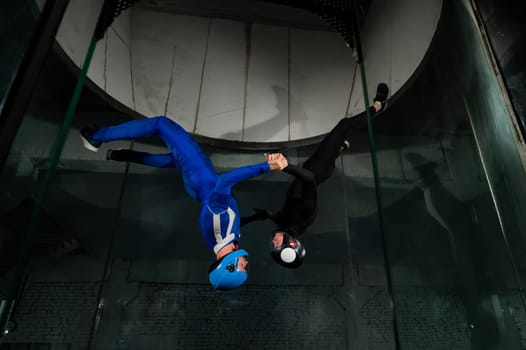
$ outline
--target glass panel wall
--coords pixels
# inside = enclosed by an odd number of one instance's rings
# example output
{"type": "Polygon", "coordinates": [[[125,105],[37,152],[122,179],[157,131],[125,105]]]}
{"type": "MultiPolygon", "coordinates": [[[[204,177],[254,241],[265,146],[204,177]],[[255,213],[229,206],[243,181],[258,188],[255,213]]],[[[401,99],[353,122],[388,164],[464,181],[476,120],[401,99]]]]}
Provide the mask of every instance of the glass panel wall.
{"type": "MultiPolygon", "coordinates": [[[[525,342],[523,324],[525,313],[522,285],[525,228],[520,216],[525,199],[524,169],[512,123],[501,89],[468,4],[446,1],[435,40],[413,83],[406,92],[393,102],[390,110],[375,122],[382,188],[385,231],[400,349],[422,348],[443,349],[523,349],[525,342]]],[[[351,229],[363,242],[376,228],[365,218],[360,217],[350,221],[351,229]]],[[[356,239],[352,254],[355,262],[366,264],[370,257],[361,250],[360,239],[356,239]]],[[[381,252],[376,243],[373,256],[381,263],[381,252]]],[[[348,186],[350,193],[356,192],[353,186],[348,186]]],[[[381,293],[388,293],[385,285],[381,293]]]]}
{"type": "MultiPolygon", "coordinates": [[[[2,49],[0,56],[1,63],[0,76],[0,111],[2,110],[9,90],[13,82],[28,48],[32,37],[37,26],[38,18],[40,14],[34,1],[22,1],[10,2],[5,1],[0,6],[0,41],[2,49]]],[[[40,2],[45,4],[45,1],[40,2]]]]}
{"type": "MultiPolygon", "coordinates": [[[[50,151],[70,100],[67,92],[72,91],[76,80],[55,54],[50,56],[1,175],[2,291],[8,290],[19,251],[30,252],[30,261],[18,290],[11,327],[2,348],[40,346],[55,349],[94,349],[267,348],[395,349],[399,339],[399,349],[524,349],[524,307],[521,284],[524,268],[522,259],[524,228],[519,218],[524,192],[518,180],[524,175],[512,137],[498,84],[469,12],[460,4],[445,1],[442,20],[433,45],[411,84],[390,102],[390,108],[373,122],[380,170],[384,232],[380,232],[367,130],[355,131],[350,149],[339,158],[333,177],[319,187],[319,216],[302,240],[308,255],[301,269],[284,269],[274,263],[269,254],[272,223],[265,221],[243,226],[241,247],[250,253],[250,277],[245,287],[227,292],[211,289],[206,272],[213,259],[198,226],[199,205],[187,195],[178,171],[105,160],[107,149],[127,148],[154,153],[166,153],[166,147],[154,139],[110,143],[94,154],[83,149],[77,136],[82,125],[113,125],[127,120],[86,91],[83,95],[43,209],[36,236],[20,250],[35,203],[35,190],[49,170],[50,151]],[[387,288],[385,252],[393,285],[387,288]],[[496,115],[503,119],[498,123],[489,123],[496,115]]],[[[292,177],[282,172],[273,172],[238,184],[234,189],[243,216],[252,214],[254,208],[280,209],[292,177]]],[[[263,161],[262,152],[237,152],[204,145],[218,172],[263,161]]],[[[315,145],[285,151],[290,163],[300,164],[314,151],[315,145]]]]}
{"type": "MultiPolygon", "coordinates": [[[[78,141],[78,126],[71,128],[64,151],[61,155],[56,151],[60,136],[60,130],[73,97],[77,75],[58,47],[49,51],[36,79],[36,84],[0,175],[0,194],[1,269],[2,315],[11,313],[6,333],[2,335],[2,349],[43,347],[48,348],[85,348],[90,338],[97,306],[97,289],[103,277],[105,259],[85,259],[85,252],[94,248],[84,243],[86,232],[99,234],[100,248],[109,245],[111,231],[117,218],[118,190],[122,175],[98,187],[89,185],[90,181],[97,182],[97,178],[88,177],[80,181],[84,173],[99,169],[96,162],[90,163],[91,154],[83,149],[78,141]],[[57,168],[52,167],[54,157],[60,157],[57,168]],[[54,171],[54,175],[46,181],[49,171],[54,171]],[[100,225],[97,230],[90,229],[92,224],[100,225]]],[[[77,3],[72,0],[67,7],[56,37],[74,35],[79,39],[74,49],[79,56],[85,56],[91,41],[80,39],[84,33],[90,39],[101,7],[94,2],[91,15],[86,11],[82,13],[86,21],[76,21],[75,33],[65,30],[63,25],[77,15],[77,3]]],[[[22,1],[20,13],[36,22],[44,2],[22,1]]],[[[76,117],[76,123],[83,125],[93,118],[80,112],[76,117]]],[[[18,29],[22,22],[15,24],[8,21],[9,30],[18,29]]],[[[14,76],[19,68],[15,66],[5,66],[14,76]]],[[[23,39],[25,33],[21,31],[10,39],[23,39]]],[[[123,165],[115,164],[122,173],[123,165]]]]}
{"type": "Polygon", "coordinates": [[[476,0],[476,4],[487,35],[499,66],[509,94],[510,99],[517,117],[517,123],[522,132],[523,138],[526,134],[526,87],[523,82],[526,78],[526,29],[522,24],[522,13],[526,12],[526,3],[513,1],[501,1],[497,2],[490,0],[476,0]]]}

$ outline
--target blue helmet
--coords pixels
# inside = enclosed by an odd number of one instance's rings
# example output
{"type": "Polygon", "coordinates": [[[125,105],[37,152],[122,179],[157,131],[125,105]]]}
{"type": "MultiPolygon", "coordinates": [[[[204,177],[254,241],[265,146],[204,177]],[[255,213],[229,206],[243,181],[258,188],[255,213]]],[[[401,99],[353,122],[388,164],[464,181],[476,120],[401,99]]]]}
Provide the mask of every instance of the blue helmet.
{"type": "Polygon", "coordinates": [[[248,276],[247,272],[238,270],[238,259],[243,256],[248,257],[248,253],[242,249],[231,252],[212,264],[209,269],[209,279],[214,288],[224,290],[238,288],[247,280],[248,276]]]}

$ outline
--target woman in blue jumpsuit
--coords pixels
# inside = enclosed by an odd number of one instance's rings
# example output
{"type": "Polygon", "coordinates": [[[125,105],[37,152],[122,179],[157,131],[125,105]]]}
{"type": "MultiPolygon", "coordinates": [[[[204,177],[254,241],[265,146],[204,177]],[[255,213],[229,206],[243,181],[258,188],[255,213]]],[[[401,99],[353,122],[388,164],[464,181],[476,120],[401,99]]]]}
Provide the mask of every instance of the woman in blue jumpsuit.
{"type": "Polygon", "coordinates": [[[159,136],[171,152],[164,154],[152,154],[128,150],[109,150],[106,158],[118,161],[128,161],[155,167],[174,167],[181,171],[186,191],[193,198],[201,202],[200,219],[200,226],[206,242],[216,255],[217,261],[210,267],[209,280],[215,288],[222,289],[236,288],[242,285],[248,277],[246,270],[248,252],[237,248],[240,236],[240,217],[237,203],[231,192],[232,186],[246,179],[274,170],[281,170],[287,165],[285,157],[280,154],[266,155],[268,161],[257,164],[242,167],[220,174],[216,172],[211,161],[204,153],[188,132],[175,122],[163,116],[140,119],[113,126],[97,129],[81,128],[81,138],[85,148],[96,152],[103,143],[118,140],[159,136]]]}

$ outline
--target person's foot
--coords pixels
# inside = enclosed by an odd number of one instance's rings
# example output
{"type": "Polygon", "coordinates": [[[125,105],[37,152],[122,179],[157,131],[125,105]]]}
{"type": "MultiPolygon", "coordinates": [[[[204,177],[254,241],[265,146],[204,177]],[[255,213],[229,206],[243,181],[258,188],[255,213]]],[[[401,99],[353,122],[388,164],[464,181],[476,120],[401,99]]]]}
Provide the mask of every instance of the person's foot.
{"type": "Polygon", "coordinates": [[[85,148],[93,152],[97,152],[100,147],[102,144],[102,142],[93,140],[92,137],[93,133],[97,130],[95,128],[85,127],[83,127],[80,131],[80,137],[85,148]]]}
{"type": "Polygon", "coordinates": [[[131,159],[130,158],[129,154],[134,152],[134,151],[127,149],[109,149],[106,153],[106,160],[123,161],[128,161],[131,159]]]}
{"type": "Polygon", "coordinates": [[[381,105],[380,109],[376,112],[380,112],[384,110],[387,105],[387,100],[389,92],[389,90],[388,86],[384,83],[380,83],[377,87],[376,94],[373,100],[375,102],[379,102],[381,105]]]}
{"type": "Polygon", "coordinates": [[[112,157],[117,150],[108,149],[106,153],[106,160],[115,160],[112,157]]]}
{"type": "Polygon", "coordinates": [[[350,141],[348,140],[344,140],[344,142],[340,148],[340,153],[345,151],[346,150],[350,148],[350,141]]]}

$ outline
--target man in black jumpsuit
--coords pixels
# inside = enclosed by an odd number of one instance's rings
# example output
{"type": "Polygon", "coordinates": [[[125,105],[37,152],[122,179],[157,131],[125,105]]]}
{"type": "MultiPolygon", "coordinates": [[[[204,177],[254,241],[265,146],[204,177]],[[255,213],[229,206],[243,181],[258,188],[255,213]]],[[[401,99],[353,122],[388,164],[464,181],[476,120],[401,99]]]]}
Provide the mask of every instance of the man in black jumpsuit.
{"type": "MultiPolygon", "coordinates": [[[[311,157],[304,163],[303,167],[296,166],[289,163],[283,170],[295,177],[288,190],[285,202],[280,211],[275,214],[263,209],[254,209],[255,214],[241,219],[241,225],[257,220],[271,219],[278,227],[273,233],[271,254],[276,262],[286,267],[297,267],[302,264],[305,253],[305,249],[297,237],[304,233],[314,221],[318,213],[317,200],[317,186],[327,180],[334,170],[336,160],[342,151],[349,147],[349,136],[353,129],[359,128],[367,123],[367,117],[365,112],[352,118],[344,118],[327,134],[311,157]]],[[[369,109],[372,116],[384,109],[387,101],[388,93],[388,86],[382,83],[378,85],[373,105],[369,109]]]]}

